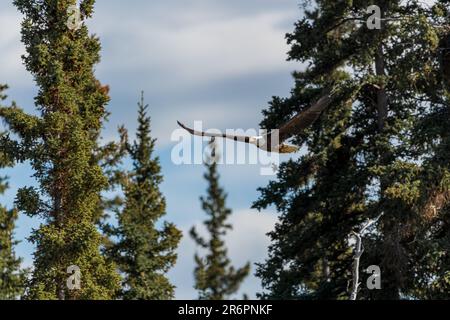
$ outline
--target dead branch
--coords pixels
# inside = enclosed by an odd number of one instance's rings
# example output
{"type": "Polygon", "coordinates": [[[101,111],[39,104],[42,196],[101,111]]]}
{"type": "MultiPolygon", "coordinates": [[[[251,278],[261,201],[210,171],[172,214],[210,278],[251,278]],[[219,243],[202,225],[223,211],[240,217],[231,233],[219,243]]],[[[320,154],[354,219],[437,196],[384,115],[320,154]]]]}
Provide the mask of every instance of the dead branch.
{"type": "Polygon", "coordinates": [[[368,229],[371,225],[375,224],[381,218],[384,213],[381,213],[377,218],[369,220],[362,228],[359,232],[353,231],[352,234],[356,239],[355,251],[354,258],[352,274],[353,278],[352,283],[352,290],[350,296],[350,300],[356,300],[359,289],[360,284],[359,279],[359,273],[360,259],[364,251],[362,243],[362,236],[364,231],[368,229]]]}

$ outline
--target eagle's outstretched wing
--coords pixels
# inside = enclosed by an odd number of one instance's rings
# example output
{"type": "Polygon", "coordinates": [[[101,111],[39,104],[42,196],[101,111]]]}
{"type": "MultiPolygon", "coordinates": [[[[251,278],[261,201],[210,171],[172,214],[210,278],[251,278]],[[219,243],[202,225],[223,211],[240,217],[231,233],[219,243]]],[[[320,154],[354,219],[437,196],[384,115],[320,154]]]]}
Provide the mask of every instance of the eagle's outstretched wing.
{"type": "Polygon", "coordinates": [[[187,127],[183,124],[181,122],[177,121],[178,125],[193,135],[195,135],[205,137],[217,137],[224,138],[236,141],[247,143],[253,143],[262,137],[254,136],[249,136],[233,135],[217,133],[209,133],[201,131],[197,131],[187,127]]]}
{"type": "MultiPolygon", "coordinates": [[[[320,116],[323,111],[330,105],[334,91],[329,89],[325,89],[324,93],[320,99],[316,101],[313,105],[295,116],[279,128],[278,137],[278,142],[276,147],[280,146],[284,141],[301,132],[313,124],[320,116]]],[[[269,143],[263,139],[273,139],[271,132],[263,137],[261,136],[249,136],[233,135],[217,133],[209,133],[201,131],[197,131],[187,127],[178,121],[177,122],[179,125],[193,135],[216,138],[217,137],[224,138],[236,141],[255,144],[261,147],[265,146],[269,143]]],[[[270,148],[274,147],[271,144],[270,148]]]]}
{"type": "Polygon", "coordinates": [[[328,89],[326,89],[324,94],[310,107],[294,116],[293,118],[284,124],[279,128],[279,138],[280,142],[284,141],[301,132],[313,124],[319,118],[322,113],[331,103],[334,92],[328,89]]]}

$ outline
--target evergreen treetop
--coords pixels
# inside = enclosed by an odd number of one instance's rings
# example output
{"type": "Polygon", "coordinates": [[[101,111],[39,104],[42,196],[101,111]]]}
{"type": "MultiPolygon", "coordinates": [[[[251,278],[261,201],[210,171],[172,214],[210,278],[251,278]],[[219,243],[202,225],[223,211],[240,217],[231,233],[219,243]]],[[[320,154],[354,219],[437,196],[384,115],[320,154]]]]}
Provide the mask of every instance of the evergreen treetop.
{"type": "Polygon", "coordinates": [[[139,110],[137,136],[137,140],[131,145],[127,143],[127,150],[133,163],[133,170],[127,173],[124,178],[123,191],[124,189],[123,209],[118,211],[117,215],[118,221],[118,227],[110,227],[110,234],[118,238],[118,242],[111,245],[108,251],[113,259],[117,264],[124,277],[121,298],[128,299],[166,300],[174,298],[174,287],[167,278],[166,274],[175,263],[177,258],[175,251],[181,238],[181,233],[172,223],[164,222],[162,228],[158,229],[157,224],[166,213],[166,201],[158,187],[162,181],[161,169],[158,158],[154,156],[155,139],[151,138],[150,119],[147,115],[148,105],[144,104],[143,92],[141,100],[138,104],[139,110]]]}
{"type": "Polygon", "coordinates": [[[207,159],[205,179],[208,183],[207,193],[206,197],[201,197],[202,208],[205,212],[208,218],[203,222],[208,232],[209,239],[200,236],[194,226],[190,231],[190,235],[201,249],[206,250],[206,255],[204,258],[197,254],[195,256],[195,287],[199,292],[199,298],[205,300],[223,300],[229,298],[238,291],[241,284],[248,275],[250,271],[250,264],[248,263],[241,268],[236,269],[231,264],[225,242],[224,237],[233,226],[226,222],[232,213],[230,209],[226,207],[226,194],[219,184],[219,175],[217,169],[216,156],[207,159]]]}

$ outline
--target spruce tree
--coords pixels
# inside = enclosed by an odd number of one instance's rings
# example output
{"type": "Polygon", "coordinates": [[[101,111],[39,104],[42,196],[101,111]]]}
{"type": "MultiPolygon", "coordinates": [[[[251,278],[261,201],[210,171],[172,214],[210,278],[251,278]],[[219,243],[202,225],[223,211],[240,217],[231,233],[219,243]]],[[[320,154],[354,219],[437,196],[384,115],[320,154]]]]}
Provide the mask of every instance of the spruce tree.
{"type": "Polygon", "coordinates": [[[122,293],[120,297],[124,299],[166,300],[174,298],[174,287],[170,282],[166,274],[175,263],[177,258],[175,251],[181,239],[181,233],[172,223],[164,222],[160,230],[157,225],[162,217],[166,214],[166,201],[158,187],[163,180],[159,159],[154,156],[154,151],[156,139],[151,138],[151,121],[147,114],[148,105],[144,104],[143,94],[138,105],[139,109],[137,139],[132,145],[127,144],[127,150],[133,163],[133,170],[127,173],[124,178],[123,188],[124,194],[123,209],[119,211],[117,217],[118,227],[110,227],[110,234],[119,240],[107,249],[112,259],[116,262],[123,277],[122,293]]]}
{"type": "MultiPolygon", "coordinates": [[[[21,297],[24,291],[25,287],[26,271],[21,268],[22,259],[16,256],[14,248],[19,242],[14,240],[14,232],[15,226],[18,216],[18,212],[15,210],[8,210],[0,205],[0,300],[13,300],[21,297]]],[[[9,157],[3,152],[0,151],[0,169],[11,164],[9,157]]],[[[3,195],[8,186],[6,179],[6,177],[0,177],[0,195],[3,195]]],[[[0,85],[0,102],[6,98],[2,93],[7,87],[3,85],[0,85]]],[[[0,136],[4,136],[1,132],[0,136]]]]}
{"type": "Polygon", "coordinates": [[[202,206],[208,217],[204,224],[208,232],[209,239],[200,236],[194,226],[190,231],[190,235],[201,249],[206,251],[206,255],[202,257],[198,254],[195,255],[195,259],[196,267],[194,272],[195,276],[195,287],[199,293],[199,299],[204,300],[223,300],[228,298],[239,290],[240,285],[250,272],[250,264],[248,263],[241,268],[236,269],[231,265],[224,239],[225,234],[233,227],[226,221],[233,212],[226,207],[226,200],[227,196],[219,184],[219,177],[215,155],[206,159],[206,165],[207,171],[204,176],[208,184],[207,196],[200,199],[202,206]]]}
{"type": "MultiPolygon", "coordinates": [[[[32,217],[39,216],[46,222],[33,232],[30,239],[36,245],[33,274],[28,284],[27,299],[108,299],[114,296],[119,288],[119,277],[113,264],[106,262],[100,251],[102,239],[96,227],[101,191],[106,188],[108,182],[101,169],[95,152],[98,148],[97,142],[106,113],[105,107],[109,100],[107,87],[101,85],[94,75],[94,67],[100,60],[100,44],[97,38],[89,34],[86,26],[74,27],[67,22],[73,22],[74,12],[69,6],[76,5],[76,0],[15,0],[14,4],[25,17],[22,26],[22,39],[26,49],[23,60],[28,71],[32,73],[39,89],[35,102],[37,110],[37,115],[29,115],[16,106],[0,109],[0,116],[4,119],[10,130],[18,136],[18,141],[7,139],[2,142],[18,161],[29,160],[35,172],[34,176],[39,184],[38,188],[27,187],[19,190],[16,200],[17,208],[32,217]],[[78,268],[81,273],[81,283],[77,287],[76,277],[70,267],[78,268]]],[[[80,17],[84,20],[93,15],[94,0],[82,0],[80,4],[80,17]]]]}
{"type": "Polygon", "coordinates": [[[449,102],[441,60],[443,51],[440,44],[448,25],[448,1],[438,1],[430,8],[419,1],[339,1],[321,0],[311,7],[305,0],[305,16],[296,23],[294,32],[286,36],[290,45],[289,60],[311,63],[306,71],[294,73],[295,86],[290,97],[273,99],[264,115],[263,128],[275,128],[318,98],[322,89],[332,85],[337,92],[330,107],[308,131],[294,138],[295,142],[307,148],[307,152],[298,159],[281,164],[277,179],[261,190],[261,198],[253,205],[260,210],[274,204],[282,215],[274,231],[270,233],[272,243],[269,249],[269,258],[258,266],[257,275],[261,278],[265,291],[260,295],[264,298],[293,299],[348,299],[351,279],[351,232],[358,229],[364,221],[384,213],[378,224],[364,238],[365,250],[361,260],[362,269],[371,265],[379,265],[381,269],[382,289],[370,291],[364,288],[364,278],[359,297],[370,299],[398,299],[402,297],[421,297],[433,290],[433,279],[439,282],[439,288],[448,288],[448,235],[445,222],[448,218],[448,198],[444,201],[442,195],[448,194],[448,160],[444,158],[448,149],[449,102]],[[381,8],[381,29],[368,29],[366,22],[372,13],[367,13],[367,8],[374,3],[381,8]],[[419,256],[434,246],[433,253],[426,264],[419,256]],[[427,205],[438,208],[426,224],[427,205]],[[419,128],[424,128],[425,134],[417,135],[419,128]]]}
{"type": "MultiPolygon", "coordinates": [[[[15,226],[18,216],[18,212],[15,210],[8,210],[5,208],[0,206],[0,300],[13,300],[19,298],[23,295],[25,288],[26,272],[21,267],[22,259],[16,256],[14,248],[19,242],[14,239],[14,234],[15,226]]],[[[0,177],[0,196],[8,186],[3,177],[0,177]]]]}
{"type": "Polygon", "coordinates": [[[415,209],[423,214],[418,219],[418,226],[415,238],[410,240],[418,247],[413,256],[412,268],[417,275],[417,279],[408,282],[412,289],[411,296],[421,299],[450,299],[450,160],[450,60],[450,2],[441,1],[441,5],[435,7],[435,15],[440,18],[437,22],[441,26],[439,34],[439,46],[435,54],[439,60],[439,68],[434,70],[434,78],[426,84],[426,89],[431,93],[433,98],[423,110],[415,124],[411,144],[417,154],[424,155],[422,166],[416,184],[420,191],[414,201],[415,209]]]}

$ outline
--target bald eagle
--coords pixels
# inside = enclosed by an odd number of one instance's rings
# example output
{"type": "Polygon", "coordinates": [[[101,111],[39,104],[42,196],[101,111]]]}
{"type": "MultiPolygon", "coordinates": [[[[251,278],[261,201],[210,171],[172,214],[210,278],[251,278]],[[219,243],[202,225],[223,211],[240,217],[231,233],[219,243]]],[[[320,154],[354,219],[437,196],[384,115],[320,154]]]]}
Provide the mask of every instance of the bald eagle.
{"type": "Polygon", "coordinates": [[[324,95],[311,106],[298,114],[281,126],[277,132],[273,130],[262,136],[245,136],[214,133],[209,133],[201,131],[197,131],[187,127],[177,120],[178,125],[193,135],[215,138],[223,138],[255,145],[256,146],[261,149],[269,152],[282,153],[293,153],[298,151],[299,147],[285,143],[283,142],[296,134],[300,133],[309,127],[319,118],[321,114],[331,103],[334,92],[327,90],[325,95],[324,95]],[[278,133],[278,140],[276,136],[278,133]]]}

